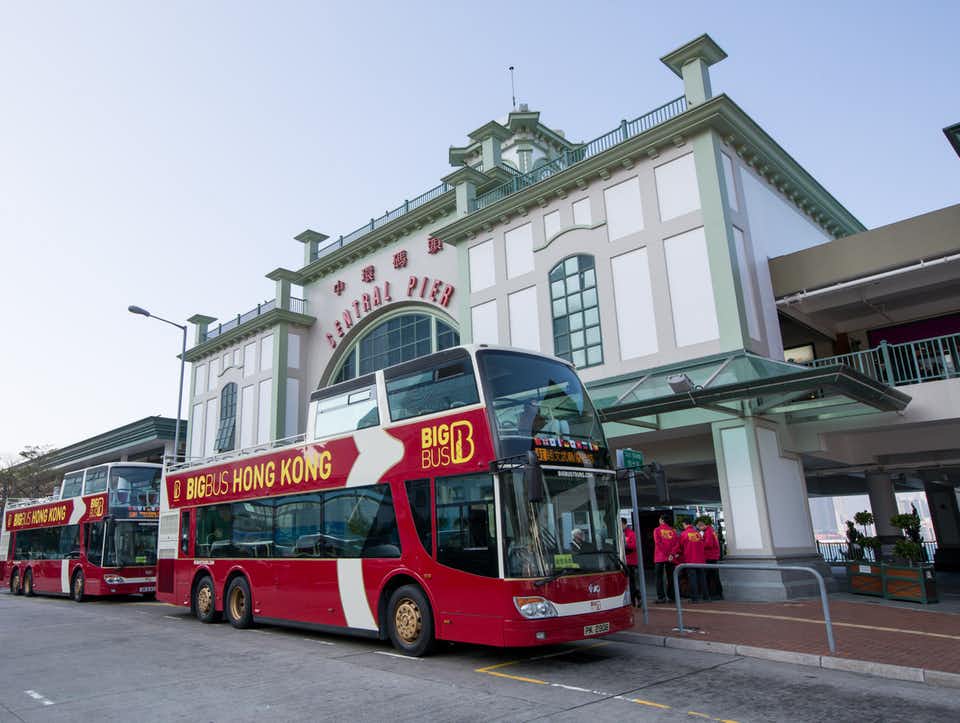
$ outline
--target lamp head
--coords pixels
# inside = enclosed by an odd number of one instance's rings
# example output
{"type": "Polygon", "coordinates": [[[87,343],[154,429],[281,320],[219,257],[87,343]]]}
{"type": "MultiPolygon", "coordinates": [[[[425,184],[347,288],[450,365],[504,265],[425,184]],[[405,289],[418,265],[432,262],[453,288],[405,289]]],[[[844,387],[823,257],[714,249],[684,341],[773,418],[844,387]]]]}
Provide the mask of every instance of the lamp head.
{"type": "Polygon", "coordinates": [[[666,381],[674,393],[678,394],[687,393],[694,390],[695,386],[687,374],[681,372],[667,376],[666,381]]]}
{"type": "Polygon", "coordinates": [[[134,305],[128,306],[128,311],[131,313],[144,316],[149,317],[151,316],[150,312],[138,306],[134,305]]]}

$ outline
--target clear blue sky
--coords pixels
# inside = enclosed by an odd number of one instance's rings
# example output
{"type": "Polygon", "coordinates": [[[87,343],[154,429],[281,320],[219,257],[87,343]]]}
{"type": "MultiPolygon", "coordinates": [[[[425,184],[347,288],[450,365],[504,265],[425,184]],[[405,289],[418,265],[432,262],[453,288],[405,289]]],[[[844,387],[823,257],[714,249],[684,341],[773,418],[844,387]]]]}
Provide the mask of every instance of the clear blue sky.
{"type": "Polygon", "coordinates": [[[0,364],[0,454],[14,453],[26,444],[64,445],[145,416],[175,413],[179,338],[176,329],[125,312],[131,302],[180,321],[197,312],[226,318],[274,295],[265,274],[279,266],[298,268],[303,248],[290,238],[308,227],[336,236],[436,184],[447,169],[447,147],[465,142],[465,133],[510,110],[509,64],[518,66],[518,98],[571,138],[586,140],[681,94],[681,83],[657,58],[705,31],[731,56],[712,70],[714,90],[728,93],[869,228],[960,201],[960,164],[940,130],[960,118],[955,53],[960,4],[943,2],[704,3],[422,2],[0,2],[0,306],[5,336],[0,364]]]}

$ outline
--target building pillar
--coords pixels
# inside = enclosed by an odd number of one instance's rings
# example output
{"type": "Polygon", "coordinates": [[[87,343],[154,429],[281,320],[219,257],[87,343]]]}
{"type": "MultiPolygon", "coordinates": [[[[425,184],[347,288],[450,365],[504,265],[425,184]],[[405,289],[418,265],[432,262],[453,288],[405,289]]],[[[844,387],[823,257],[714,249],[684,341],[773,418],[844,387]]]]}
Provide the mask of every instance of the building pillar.
{"type": "Polygon", "coordinates": [[[217,318],[200,314],[196,314],[187,319],[187,322],[195,325],[195,334],[194,345],[198,345],[206,341],[207,335],[210,326],[217,318]]]}
{"type": "Polygon", "coordinates": [[[310,229],[305,230],[293,238],[304,245],[304,266],[307,266],[319,257],[318,252],[321,244],[329,238],[326,234],[314,231],[310,229]]]}
{"type": "Polygon", "coordinates": [[[265,277],[275,282],[275,301],[277,309],[291,310],[291,285],[299,282],[300,278],[296,272],[280,267],[270,272],[265,277]]]}
{"type": "Polygon", "coordinates": [[[684,92],[688,105],[692,107],[703,103],[712,97],[712,90],[709,75],[709,66],[726,58],[726,54],[708,35],[704,34],[674,51],[662,57],[661,61],[683,80],[684,92]]]}
{"type": "MultiPolygon", "coordinates": [[[[724,515],[727,550],[726,563],[733,564],[796,565],[815,568],[833,588],[831,572],[817,550],[809,508],[804,470],[798,457],[782,449],[780,442],[782,425],[748,418],[714,423],[712,431],[724,515]]],[[[729,599],[775,601],[818,594],[818,586],[813,575],[796,571],[730,571],[721,571],[725,597],[729,599]]]]}
{"type": "Polygon", "coordinates": [[[489,181],[488,177],[476,169],[464,166],[444,177],[442,181],[455,188],[456,196],[456,217],[464,217],[472,212],[477,188],[489,181]]]}
{"type": "Polygon", "coordinates": [[[271,411],[270,428],[271,439],[276,440],[297,434],[297,430],[286,430],[286,424],[288,361],[288,336],[289,326],[287,322],[280,322],[273,328],[273,358],[272,365],[273,407],[271,411]]]}
{"type": "Polygon", "coordinates": [[[867,474],[866,479],[871,511],[875,520],[874,524],[877,536],[881,542],[881,554],[885,557],[892,555],[893,545],[903,536],[902,531],[891,524],[890,519],[899,512],[896,500],[893,481],[888,473],[882,472],[872,472],[867,474]]]}
{"type": "Polygon", "coordinates": [[[960,571],[960,506],[958,502],[957,489],[950,485],[927,481],[924,486],[929,509],[937,540],[937,549],[935,559],[935,569],[949,571],[960,571]]]}

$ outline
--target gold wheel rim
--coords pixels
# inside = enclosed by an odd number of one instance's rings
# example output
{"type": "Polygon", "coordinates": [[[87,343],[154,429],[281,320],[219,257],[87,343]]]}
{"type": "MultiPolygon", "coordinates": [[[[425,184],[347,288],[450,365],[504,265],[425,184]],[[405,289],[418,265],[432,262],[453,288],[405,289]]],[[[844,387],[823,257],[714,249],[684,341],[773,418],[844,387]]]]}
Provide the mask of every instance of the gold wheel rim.
{"type": "Polygon", "coordinates": [[[32,575],[26,575],[24,583],[24,589],[25,593],[29,595],[32,591],[32,575]]]}
{"type": "Polygon", "coordinates": [[[244,616],[246,609],[246,596],[243,591],[239,587],[235,587],[231,592],[230,601],[230,607],[232,616],[234,620],[239,620],[244,616]]]}
{"type": "Polygon", "coordinates": [[[416,602],[409,598],[404,598],[399,603],[395,612],[395,626],[398,636],[406,643],[412,643],[416,642],[420,635],[423,626],[422,615],[419,607],[416,602]]]}
{"type": "Polygon", "coordinates": [[[80,575],[74,576],[74,595],[77,599],[81,596],[82,590],[82,579],[80,575]]]}
{"type": "Polygon", "coordinates": [[[212,606],[212,591],[208,585],[203,585],[198,592],[197,601],[197,606],[200,613],[205,616],[210,613],[212,606]]]}

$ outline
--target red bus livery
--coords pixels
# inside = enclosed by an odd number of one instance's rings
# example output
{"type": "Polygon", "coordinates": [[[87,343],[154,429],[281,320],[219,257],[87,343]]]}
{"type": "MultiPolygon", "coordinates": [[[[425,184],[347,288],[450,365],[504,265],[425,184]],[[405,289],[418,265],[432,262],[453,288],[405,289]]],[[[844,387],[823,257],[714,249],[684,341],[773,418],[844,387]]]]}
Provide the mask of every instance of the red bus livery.
{"type": "Polygon", "coordinates": [[[627,628],[634,622],[624,571],[617,488],[599,419],[577,375],[565,361],[536,354],[483,346],[447,350],[315,391],[311,397],[305,442],[168,469],[162,486],[157,598],[190,607],[200,620],[211,623],[222,616],[241,629],[256,621],[296,623],[388,639],[403,653],[426,654],[436,639],[504,646],[528,646],[581,639],[627,628]]]}
{"type": "Polygon", "coordinates": [[[35,500],[10,500],[4,511],[0,536],[0,582],[7,581],[11,593],[31,596],[37,593],[68,594],[79,603],[89,596],[155,592],[157,524],[161,465],[141,463],[119,463],[98,466],[66,474],[61,487],[53,497],[35,500]]]}

